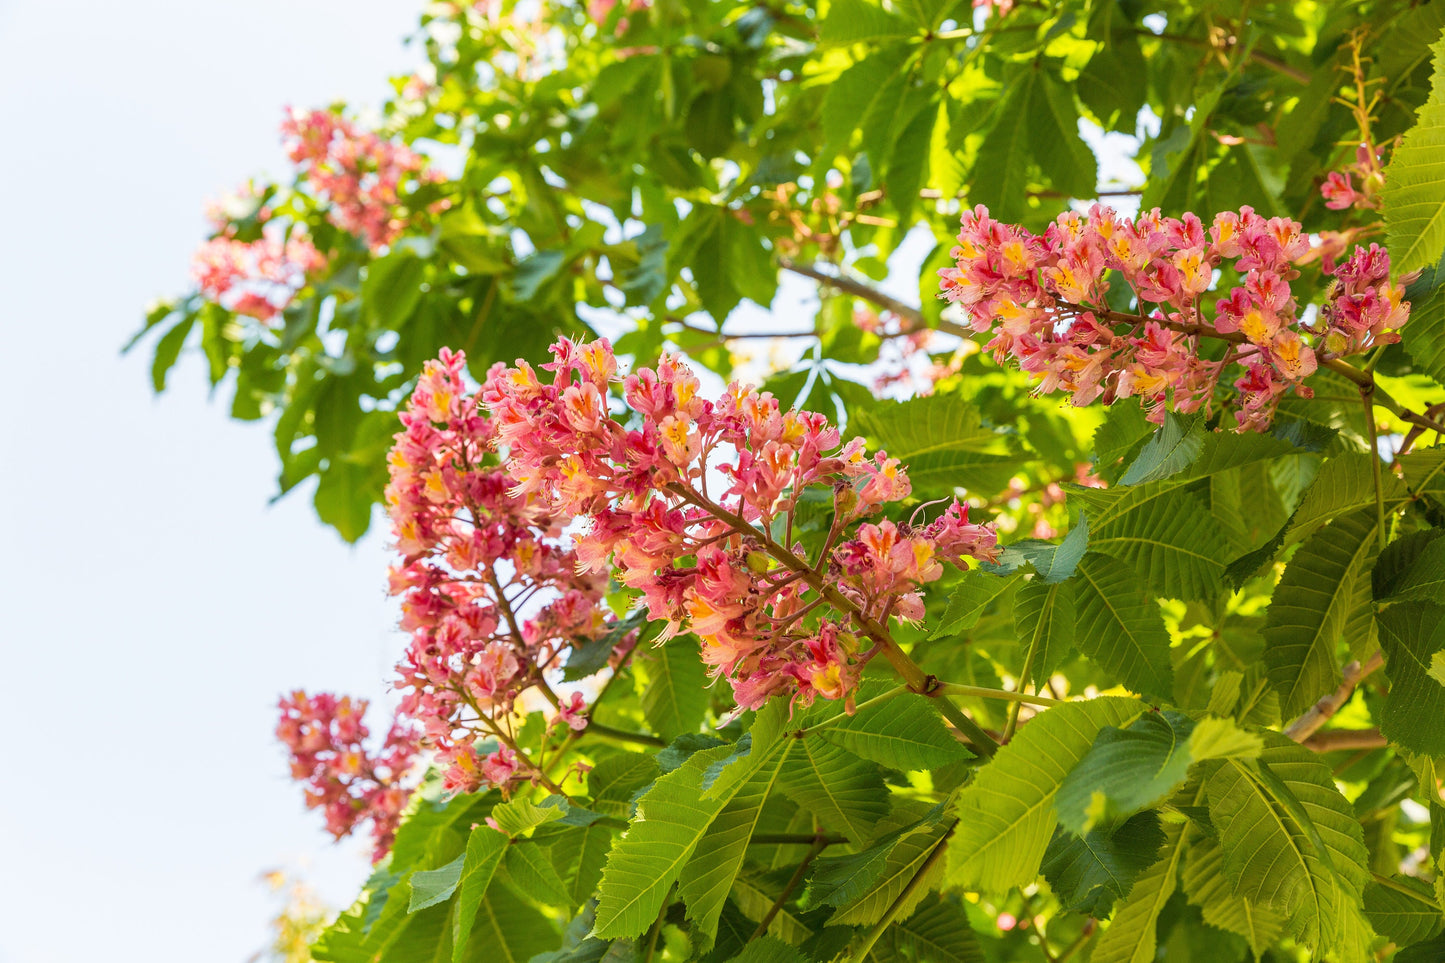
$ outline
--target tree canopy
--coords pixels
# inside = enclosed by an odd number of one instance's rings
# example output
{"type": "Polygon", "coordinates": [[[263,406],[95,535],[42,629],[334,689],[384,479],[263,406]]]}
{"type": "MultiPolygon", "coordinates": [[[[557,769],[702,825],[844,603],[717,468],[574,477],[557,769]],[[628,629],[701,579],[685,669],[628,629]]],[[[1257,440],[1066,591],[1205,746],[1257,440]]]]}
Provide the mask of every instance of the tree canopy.
{"type": "Polygon", "coordinates": [[[386,508],[399,559],[390,579],[411,641],[399,667],[402,712],[376,745],[351,699],[299,692],[284,700],[280,734],[332,833],[371,825],[379,863],[362,896],[312,948],[317,959],[834,961],[1119,960],[1432,960],[1444,957],[1445,610],[1432,590],[1444,577],[1445,482],[1445,2],[1110,2],[604,0],[576,3],[430,3],[413,40],[427,58],[375,118],[340,105],[285,114],[290,180],[250,184],[214,206],[191,292],[152,309],[135,341],[152,346],[154,387],[195,346],[236,416],[274,431],[281,494],[310,482],[319,519],[355,541],[386,508]],[[789,346],[758,388],[729,383],[752,343],[789,346]],[[768,314],[786,277],[817,287],[813,317],[768,314]]]}

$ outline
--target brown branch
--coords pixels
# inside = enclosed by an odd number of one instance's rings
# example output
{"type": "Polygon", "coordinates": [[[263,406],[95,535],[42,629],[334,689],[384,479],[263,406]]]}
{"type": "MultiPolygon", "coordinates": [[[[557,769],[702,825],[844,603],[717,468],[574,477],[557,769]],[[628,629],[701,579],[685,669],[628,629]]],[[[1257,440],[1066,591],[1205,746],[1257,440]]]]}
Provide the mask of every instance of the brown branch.
{"type": "Polygon", "coordinates": [[[1302,745],[1318,753],[1345,750],[1376,749],[1385,747],[1388,742],[1377,728],[1359,730],[1350,730],[1346,729],[1332,730],[1317,733],[1302,741],[1302,745]]]}
{"type": "Polygon", "coordinates": [[[896,314],[906,321],[911,329],[915,330],[927,327],[921,310],[870,286],[843,275],[832,275],[819,270],[815,266],[799,264],[786,258],[779,258],[779,264],[782,269],[814,280],[820,284],[830,286],[844,293],[872,303],[896,314]]]}
{"type": "Polygon", "coordinates": [[[1296,742],[1305,743],[1349,700],[1357,685],[1364,679],[1384,665],[1383,654],[1377,650],[1365,663],[1351,662],[1344,670],[1342,682],[1336,690],[1323,697],[1312,707],[1292,722],[1284,733],[1296,742]]]}

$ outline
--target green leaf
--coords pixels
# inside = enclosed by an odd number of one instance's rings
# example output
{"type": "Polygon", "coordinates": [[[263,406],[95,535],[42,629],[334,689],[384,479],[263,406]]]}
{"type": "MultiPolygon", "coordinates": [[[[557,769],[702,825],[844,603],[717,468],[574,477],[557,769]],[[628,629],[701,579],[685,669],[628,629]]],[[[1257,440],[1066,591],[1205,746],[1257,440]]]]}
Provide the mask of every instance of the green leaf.
{"type": "Polygon", "coordinates": [[[1420,880],[1398,874],[1388,878],[1378,878],[1365,887],[1363,901],[1366,915],[1375,930],[1401,947],[1433,938],[1445,927],[1445,921],[1431,885],[1420,880]]]}
{"type": "MultiPolygon", "coordinates": [[[[694,922],[694,936],[709,944],[717,933],[718,918],[743,862],[749,841],[755,831],[766,801],[776,785],[795,748],[791,742],[775,753],[738,789],[701,838],[678,878],[678,895],[686,902],[688,918],[694,922]]],[[[640,814],[641,819],[650,818],[651,809],[640,814]]],[[[649,804],[644,796],[643,807],[649,804]]]]}
{"type": "MultiPolygon", "coordinates": [[[[1375,493],[1371,460],[1373,455],[1351,452],[1334,456],[1326,460],[1295,513],[1290,530],[1289,542],[1297,542],[1331,519],[1367,508],[1374,509],[1375,493]]],[[[1387,513],[1407,496],[1406,488],[1393,473],[1382,472],[1382,495],[1387,513]]],[[[1402,460],[1408,480],[1411,466],[1419,463],[1414,457],[1424,453],[1418,452],[1402,460]]]]}
{"type": "Polygon", "coordinates": [[[881,48],[844,70],[828,88],[821,106],[821,119],[825,142],[828,148],[839,151],[846,149],[852,134],[859,126],[889,82],[899,75],[912,52],[911,45],[896,44],[881,48]]]}
{"type": "Polygon", "coordinates": [[[1055,803],[1061,826],[1079,836],[1102,824],[1107,825],[1163,801],[1184,781],[1192,760],[1188,742],[1194,727],[1193,721],[1173,711],[1145,714],[1125,729],[1107,727],[1100,731],[1092,747],[1061,784],[1055,803]]]}
{"type": "Polygon", "coordinates": [[[829,920],[829,925],[871,925],[879,920],[901,899],[897,915],[904,918],[941,882],[943,875],[943,860],[935,858],[935,852],[949,838],[951,823],[948,819],[927,822],[921,830],[903,835],[887,854],[880,873],[863,894],[856,899],[841,906],[829,920]],[[920,873],[923,880],[905,896],[905,891],[920,873]]]}
{"type": "Polygon", "coordinates": [[[847,44],[901,38],[921,34],[919,29],[905,20],[866,0],[833,0],[829,7],[821,29],[821,41],[830,44],[847,44]]]}
{"type": "Polygon", "coordinates": [[[1058,545],[1037,539],[1024,539],[1001,547],[995,561],[982,563],[981,567],[990,573],[999,576],[1011,575],[1025,564],[1032,566],[1043,583],[1060,583],[1072,577],[1088,548],[1089,528],[1086,515],[1080,511],[1078,521],[1058,545]]]}
{"type": "Polygon", "coordinates": [[[1087,505],[1091,525],[1089,549],[1117,558],[1134,568],[1150,587],[1163,596],[1188,600],[1210,598],[1219,591],[1228,562],[1234,555],[1223,527],[1200,499],[1170,480],[1134,487],[1120,487],[1105,489],[1075,489],[1069,493],[1087,505]]]}
{"type": "Polygon", "coordinates": [[[1139,448],[1155,429],[1135,399],[1126,399],[1109,406],[1103,422],[1095,431],[1093,438],[1093,449],[1095,453],[1095,474],[1111,483],[1117,483],[1126,467],[1128,456],[1139,448]]]}
{"type": "Polygon", "coordinates": [[[915,496],[947,495],[959,487],[974,491],[993,493],[1003,488],[1018,467],[1018,456],[1011,454],[1006,438],[983,425],[979,411],[957,395],[939,394],[900,402],[888,402],[856,413],[858,427],[878,442],[879,446],[906,465],[915,496]]]}
{"type": "Polygon", "coordinates": [[[335,459],[321,472],[313,501],[316,512],[321,521],[333,527],[347,542],[356,543],[369,528],[375,496],[378,490],[375,485],[375,473],[371,466],[356,464],[345,460],[335,459]]]}
{"type": "Polygon", "coordinates": [[[1198,458],[1204,443],[1203,419],[1197,416],[1183,416],[1168,412],[1163,425],[1159,427],[1120,479],[1120,485],[1136,485],[1164,479],[1183,471],[1198,458]]]}
{"type": "Polygon", "coordinates": [[[765,936],[747,944],[739,955],[732,957],[730,963],[809,963],[798,950],[771,936],[765,936]]]}
{"type": "Polygon", "coordinates": [[[1057,822],[1053,799],[1068,774],[1086,754],[1101,728],[1129,724],[1145,710],[1143,704],[1133,699],[1109,697],[1054,706],[1034,718],[977,773],[976,779],[957,796],[959,823],[949,854],[949,877],[952,884],[995,894],[1030,882],[1037,876],[1039,864],[1057,822]]]}
{"type": "Polygon", "coordinates": [[[473,829],[468,840],[458,887],[460,891],[454,920],[453,941],[453,961],[460,960],[466,947],[481,904],[490,887],[494,875],[509,845],[508,837],[483,824],[473,829]]]}
{"type": "MultiPolygon", "coordinates": [[[[735,880],[730,896],[732,902],[744,917],[751,922],[741,939],[746,940],[771,910],[786,880],[777,881],[775,885],[763,885],[768,874],[743,870],[735,880]]],[[[767,932],[792,945],[799,945],[813,936],[813,931],[799,919],[792,910],[784,905],[774,916],[767,932]]],[[[791,871],[785,871],[787,877],[791,878],[791,871]]],[[[726,910],[721,920],[727,920],[726,910]]]]}
{"type": "Polygon", "coordinates": [[[1107,918],[1115,901],[1127,893],[1140,873],[1153,864],[1164,840],[1157,813],[1147,811],[1136,815],[1115,827],[1099,828],[1080,836],[1058,829],[1044,854],[1041,868],[1056,896],[1068,911],[1082,913],[1097,918],[1107,918]]]}
{"type": "Polygon", "coordinates": [[[929,638],[958,634],[974,627],[990,603],[1006,592],[1018,580],[1011,577],[1001,577],[974,569],[964,574],[960,582],[951,595],[943,614],[939,619],[929,638]]]}
{"type": "Polygon", "coordinates": [[[1225,872],[1223,850],[1217,838],[1201,830],[1191,829],[1182,878],[1183,887],[1190,902],[1200,907],[1205,921],[1211,925],[1237,934],[1245,938],[1255,956],[1259,957],[1281,937],[1289,918],[1283,913],[1235,894],[1233,884],[1225,872]]]}
{"type": "Polygon", "coordinates": [[[1075,644],[1076,613],[1073,582],[1064,582],[1050,585],[1039,578],[1021,584],[1015,595],[1014,616],[1018,637],[1026,647],[1025,664],[1020,673],[1019,686],[1034,684],[1041,679],[1047,679],[1075,644]]]}
{"type": "Polygon", "coordinates": [[[574,904],[569,888],[556,871],[549,848],[534,842],[523,842],[508,846],[504,860],[504,866],[510,880],[518,889],[546,905],[571,908],[574,904]]]}
{"type": "Polygon", "coordinates": [[[1196,723],[1189,737],[1189,753],[1195,762],[1211,759],[1225,759],[1229,758],[1256,759],[1264,746],[1261,737],[1238,727],[1232,719],[1205,717],[1196,723]]]}
{"type": "Polygon", "coordinates": [[[1150,868],[1137,878],[1120,908],[1096,945],[1089,963],[1152,963],[1155,959],[1157,940],[1156,932],[1159,915],[1176,888],[1183,849],[1183,825],[1173,824],[1166,828],[1164,843],[1157,859],[1150,868]]]}
{"type": "Polygon", "coordinates": [[[1380,644],[1385,656],[1385,671],[1392,685],[1379,716],[1380,731],[1392,742],[1413,752],[1436,757],[1445,756],[1445,685],[1432,675],[1432,662],[1445,648],[1445,606],[1423,603],[1393,604],[1376,616],[1380,631],[1380,644]]]}
{"type": "Polygon", "coordinates": [[[579,906],[590,899],[600,879],[612,841],[612,831],[603,826],[595,825],[573,828],[549,837],[554,868],[568,890],[570,906],[579,906]]]}
{"type": "Polygon", "coordinates": [[[1029,172],[1031,132],[1030,107],[1037,71],[1025,69],[1020,77],[1007,85],[994,110],[995,120],[979,146],[969,185],[968,202],[986,204],[995,216],[1005,220],[1015,220],[1025,214],[1029,172]]]}
{"type": "Polygon", "coordinates": [[[1079,134],[1079,116],[1072,85],[1064,83],[1052,71],[1036,71],[1037,78],[1028,101],[1028,127],[1032,157],[1055,188],[1077,198],[1093,197],[1097,190],[1097,161],[1092,151],[1079,134]]]}
{"type": "Polygon", "coordinates": [[[615,818],[630,819],[632,798],[641,789],[654,781],[661,773],[656,759],[651,755],[629,752],[607,757],[599,761],[588,775],[588,792],[592,799],[591,808],[615,818]]]}
{"type": "MultiPolygon", "coordinates": [[[[1392,601],[1407,601],[1436,602],[1445,596],[1445,539],[1433,537],[1439,533],[1433,531],[1414,534],[1424,538],[1400,539],[1390,545],[1390,550],[1403,543],[1415,549],[1413,559],[1397,559],[1402,568],[1397,577],[1390,580],[1388,591],[1376,593],[1377,597],[1387,597],[1392,601]]],[[[1383,557],[1376,571],[1385,566],[1383,557]]]]}
{"type": "Polygon", "coordinates": [[[699,657],[696,639],[685,635],[640,655],[646,674],[645,688],[641,690],[641,704],[644,717],[652,729],[669,742],[685,733],[697,732],[702,724],[709,698],[706,671],[699,657]]]}
{"type": "Polygon", "coordinates": [[[457,888],[462,874],[465,856],[459,856],[449,864],[435,870],[414,872],[411,878],[411,897],[408,912],[413,913],[445,901],[450,898],[457,888]]]}
{"type": "Polygon", "coordinates": [[[567,815],[569,803],[561,796],[549,796],[539,804],[520,797],[496,806],[491,814],[502,834],[509,838],[516,838],[540,826],[562,819],[567,815]]]}
{"type": "Polygon", "coordinates": [[[160,338],[156,346],[151,371],[152,383],[155,392],[159,393],[165,391],[167,374],[174,365],[188,335],[195,323],[196,315],[186,314],[160,338]]]}
{"type": "Polygon", "coordinates": [[[1314,754],[1278,735],[1271,735],[1259,759],[1263,768],[1237,759],[1224,760],[1206,783],[1210,820],[1219,833],[1226,873],[1235,886],[1233,894],[1286,915],[1291,921],[1291,931],[1302,941],[1323,951],[1338,950],[1345,958],[1359,958],[1349,953],[1358,921],[1367,857],[1361,830],[1349,804],[1336,789],[1331,772],[1314,754]]]}
{"type": "Polygon", "coordinates": [[[789,798],[811,813],[824,829],[842,833],[855,845],[871,837],[874,826],[889,812],[889,799],[880,770],[876,764],[863,761],[842,748],[818,736],[791,740],[787,766],[779,785],[789,798]]]}
{"type": "Polygon", "coordinates": [[[361,283],[361,297],[367,313],[381,326],[394,330],[402,328],[410,318],[420,301],[427,263],[409,248],[401,248],[374,260],[367,266],[365,279],[361,283]]]}
{"type": "Polygon", "coordinates": [[[1431,267],[1424,270],[1418,279],[1407,287],[1405,297],[1410,304],[1409,322],[1402,330],[1403,347],[1419,369],[1440,383],[1445,383],[1445,256],[1431,267]]]}
{"type": "Polygon", "coordinates": [[[904,771],[932,769],[970,759],[974,754],[955,737],[928,700],[907,694],[871,705],[861,704],[852,717],[841,713],[817,732],[823,739],[863,759],[904,771]]]}
{"type": "Polygon", "coordinates": [[[1431,46],[1434,62],[1430,99],[1420,108],[1416,121],[1394,152],[1386,171],[1382,198],[1393,272],[1404,274],[1434,265],[1445,251],[1445,163],[1440,160],[1445,147],[1445,37],[1431,46]]]}
{"type": "Polygon", "coordinates": [[[762,760],[753,753],[730,764],[742,768],[740,778],[734,777],[711,798],[703,799],[703,783],[709,767],[736,757],[735,746],[725,745],[693,754],[680,768],[657,779],[639,801],[637,816],[611,849],[603,875],[594,934],[600,938],[637,936],[644,932],[656,918],[664,900],[715,819],[762,760]]]}
{"type": "Polygon", "coordinates": [[[884,931],[876,947],[875,953],[894,960],[911,960],[920,963],[984,963],[985,957],[963,909],[956,901],[934,894],[924,900],[907,919],[900,919],[884,931]]]}
{"type": "Polygon", "coordinates": [[[1169,638],[1157,606],[1142,589],[1134,573],[1122,563],[1110,557],[1091,554],[1081,562],[1074,591],[1077,622],[1075,630],[1077,647],[1132,691],[1167,698],[1172,695],[1172,670],[1169,653],[1169,638]]]}
{"type": "Polygon", "coordinates": [[[1265,657],[1272,686],[1280,693],[1282,710],[1287,717],[1299,714],[1340,683],[1340,673],[1336,652],[1356,603],[1357,593],[1368,590],[1371,565],[1378,550],[1376,515],[1372,507],[1338,518],[1301,545],[1286,567],[1269,606],[1263,635],[1266,641],[1265,657]]]}
{"type": "Polygon", "coordinates": [[[469,952],[455,955],[453,963],[528,963],[534,956],[556,949],[559,939],[557,928],[550,919],[523,901],[509,887],[495,886],[488,890],[478,907],[474,922],[469,952]]]}

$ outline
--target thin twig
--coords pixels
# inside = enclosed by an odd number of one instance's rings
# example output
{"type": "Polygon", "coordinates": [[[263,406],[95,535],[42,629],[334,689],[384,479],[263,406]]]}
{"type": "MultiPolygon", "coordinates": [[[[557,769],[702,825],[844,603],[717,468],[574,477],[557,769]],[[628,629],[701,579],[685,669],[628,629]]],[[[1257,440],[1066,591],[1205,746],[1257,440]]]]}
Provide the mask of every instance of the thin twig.
{"type": "Polygon", "coordinates": [[[859,949],[851,957],[852,963],[863,963],[882,934],[895,920],[902,908],[922,882],[933,866],[946,850],[946,845],[957,824],[955,820],[902,891],[868,933],[859,949]]]}
{"type": "Polygon", "coordinates": [[[1303,743],[1312,736],[1348,701],[1357,685],[1365,678],[1382,667],[1384,663],[1383,654],[1378,650],[1364,663],[1352,662],[1344,669],[1342,682],[1335,691],[1323,697],[1313,706],[1290,724],[1284,733],[1295,741],[1303,743]]]}
{"type": "Polygon", "coordinates": [[[1303,746],[1319,753],[1348,750],[1371,750],[1385,747],[1388,741],[1377,728],[1358,730],[1341,729],[1319,732],[1302,741],[1303,746]]]}
{"type": "Polygon", "coordinates": [[[810,864],[828,844],[823,836],[819,835],[815,838],[809,851],[800,862],[792,876],[777,897],[747,942],[751,943],[765,935],[770,925],[802,880],[810,864]]]}

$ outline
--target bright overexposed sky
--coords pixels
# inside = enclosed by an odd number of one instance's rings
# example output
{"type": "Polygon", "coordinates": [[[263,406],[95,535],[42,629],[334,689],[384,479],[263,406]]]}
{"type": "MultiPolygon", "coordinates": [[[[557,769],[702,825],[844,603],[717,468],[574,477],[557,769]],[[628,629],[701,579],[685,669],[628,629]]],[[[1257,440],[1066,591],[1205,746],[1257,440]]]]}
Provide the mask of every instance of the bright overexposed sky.
{"type": "Polygon", "coordinates": [[[276,130],[284,104],[379,103],[389,75],[410,72],[421,52],[403,46],[422,5],[411,0],[133,0],[129,2],[0,0],[0,324],[5,406],[0,442],[0,728],[6,743],[0,773],[0,963],[108,960],[242,962],[265,944],[275,903],[257,877],[270,867],[300,868],[334,904],[350,899],[368,870],[362,846],[334,847],[286,774],[284,755],[272,738],[277,695],[288,687],[330,688],[380,698],[401,645],[384,591],[387,552],[379,535],[352,549],[316,521],[304,496],[268,508],[276,470],[267,429],[231,422],[221,398],[209,405],[199,358],[184,359],[166,396],[151,397],[147,353],[118,357],[149,299],[185,288],[189,254],[203,235],[202,202],[256,173],[284,171],[276,130]]]}

